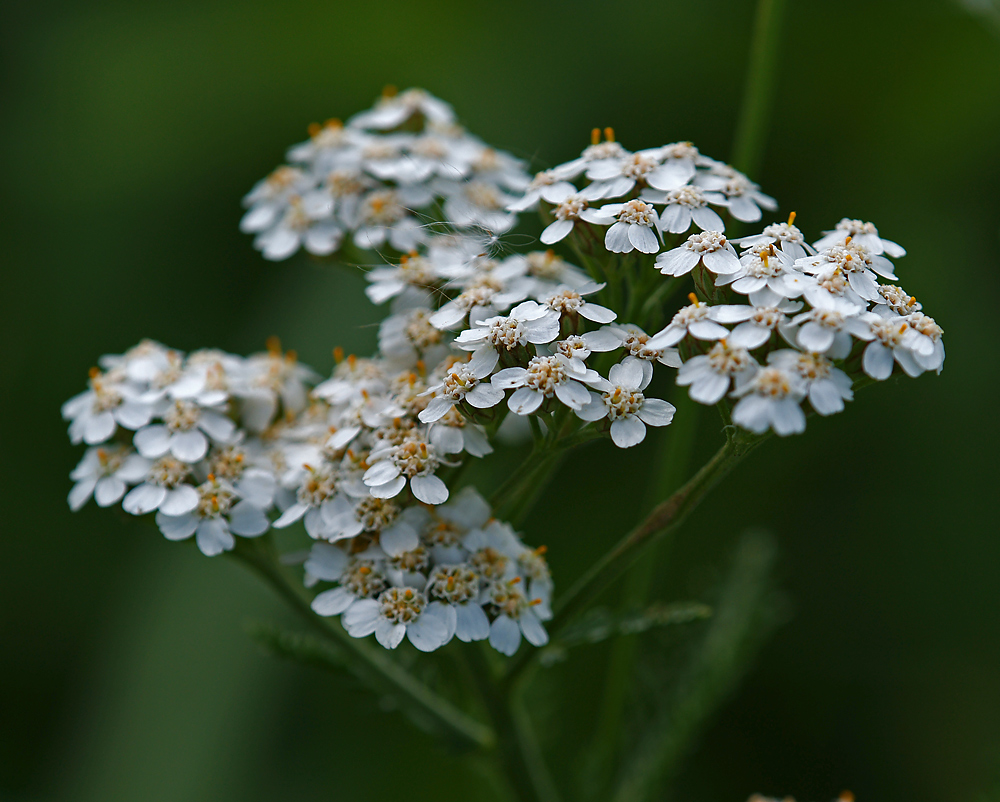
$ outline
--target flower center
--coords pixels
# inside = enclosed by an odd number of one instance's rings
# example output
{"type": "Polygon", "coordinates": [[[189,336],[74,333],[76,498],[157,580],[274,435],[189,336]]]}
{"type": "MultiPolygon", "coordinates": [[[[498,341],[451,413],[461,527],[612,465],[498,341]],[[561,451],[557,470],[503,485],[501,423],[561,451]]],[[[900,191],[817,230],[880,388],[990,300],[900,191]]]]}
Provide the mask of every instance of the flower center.
{"type": "Polygon", "coordinates": [[[380,612],[383,617],[395,624],[404,624],[413,623],[421,614],[426,604],[426,596],[416,589],[408,588],[391,588],[385,591],[380,595],[378,600],[381,606],[380,612]]]}
{"type": "Polygon", "coordinates": [[[640,154],[634,154],[625,159],[621,168],[622,175],[636,179],[642,179],[644,176],[658,167],[658,162],[650,157],[640,154]]]}
{"type": "Polygon", "coordinates": [[[179,485],[189,473],[189,465],[167,455],[154,462],[150,469],[147,481],[157,485],[172,489],[179,485]]]}
{"type": "Polygon", "coordinates": [[[609,411],[608,418],[612,421],[634,415],[641,409],[645,398],[640,391],[632,391],[619,386],[610,391],[603,394],[604,401],[609,411]]]}
{"type": "Polygon", "coordinates": [[[378,531],[390,525],[395,519],[399,513],[399,507],[390,500],[367,497],[358,502],[355,512],[357,520],[362,523],[365,531],[370,532],[378,531]]]}
{"type": "Polygon", "coordinates": [[[200,409],[196,404],[178,399],[163,415],[164,422],[171,431],[178,432],[188,431],[195,427],[200,417],[200,409]]]}
{"type": "Polygon", "coordinates": [[[916,300],[899,287],[894,285],[879,285],[879,291],[889,308],[901,315],[905,315],[910,313],[919,309],[919,305],[916,300]]]}
{"type": "Polygon", "coordinates": [[[430,577],[427,587],[427,592],[430,597],[443,600],[450,603],[461,603],[474,600],[478,597],[480,584],[478,575],[466,565],[443,565],[435,568],[430,577]]]}
{"type": "Polygon", "coordinates": [[[499,193],[495,187],[484,182],[478,181],[472,181],[465,188],[465,195],[469,202],[482,209],[499,211],[503,208],[503,203],[499,193]]]}
{"type": "Polygon", "coordinates": [[[361,208],[361,216],[363,221],[369,225],[390,226],[400,221],[404,215],[404,210],[397,200],[396,194],[393,190],[387,189],[373,192],[366,197],[361,208]]]}
{"type": "Polygon", "coordinates": [[[424,350],[441,342],[442,338],[441,332],[432,326],[429,322],[429,316],[426,310],[418,309],[411,314],[406,324],[405,331],[406,337],[419,349],[424,350]]]}
{"type": "Polygon", "coordinates": [[[438,465],[438,460],[430,451],[427,444],[421,441],[411,440],[395,447],[392,458],[402,474],[411,477],[432,473],[438,465]]]}
{"type": "Polygon", "coordinates": [[[471,555],[469,562],[479,575],[487,579],[498,579],[504,575],[508,562],[507,557],[491,547],[486,547],[471,555]]]}
{"type": "Polygon", "coordinates": [[[444,377],[442,395],[456,401],[460,400],[479,383],[478,379],[467,366],[457,365],[444,377]]]}
{"type": "Polygon", "coordinates": [[[235,494],[212,477],[197,488],[200,498],[196,509],[197,515],[203,518],[212,518],[221,516],[228,512],[235,499],[235,494]]]}
{"type": "Polygon", "coordinates": [[[528,364],[525,385],[544,394],[547,398],[554,394],[556,386],[567,381],[568,375],[562,360],[556,356],[533,357],[528,364]]]}
{"type": "Polygon", "coordinates": [[[421,572],[427,569],[430,563],[430,556],[426,549],[422,546],[418,546],[414,549],[389,558],[389,563],[395,568],[401,571],[408,572],[421,572]]]}
{"type": "Polygon", "coordinates": [[[651,227],[653,224],[653,218],[654,210],[651,205],[638,199],[634,199],[624,204],[618,215],[618,221],[626,223],[651,227]]]}
{"type": "Polygon", "coordinates": [[[751,359],[747,351],[743,349],[732,349],[723,340],[713,346],[707,354],[710,368],[717,373],[724,375],[731,375],[743,371],[749,366],[751,359]]]}
{"type": "Polygon", "coordinates": [[[495,319],[490,325],[490,329],[486,339],[491,344],[498,349],[512,350],[519,345],[525,344],[527,340],[527,329],[518,319],[510,317],[495,319]]]}
{"type": "Polygon", "coordinates": [[[306,466],[309,474],[298,491],[297,496],[298,502],[311,507],[317,507],[334,495],[336,488],[336,480],[331,470],[317,470],[306,466]]]}
{"type": "Polygon", "coordinates": [[[669,192],[666,197],[666,201],[667,205],[680,205],[692,208],[697,208],[707,205],[707,201],[701,190],[696,187],[690,185],[686,185],[669,192]]]}
{"type": "Polygon", "coordinates": [[[704,231],[690,235],[685,244],[686,248],[697,253],[715,252],[726,247],[727,240],[724,234],[714,231],[704,231]]]}
{"type": "Polygon", "coordinates": [[[559,220],[575,220],[579,218],[580,213],[586,209],[588,205],[587,201],[579,195],[571,195],[556,205],[553,211],[554,216],[559,220]]]}
{"type": "Polygon", "coordinates": [[[340,578],[340,584],[359,597],[366,598],[374,597],[383,591],[387,584],[385,578],[374,561],[366,560],[358,560],[351,564],[340,578]]]}
{"type": "Polygon", "coordinates": [[[235,446],[228,446],[217,451],[211,458],[211,470],[214,475],[221,478],[233,480],[238,479],[245,469],[246,454],[244,450],[235,446]]]}
{"type": "Polygon", "coordinates": [[[578,313],[584,302],[579,293],[572,290],[565,290],[551,295],[544,301],[549,308],[560,313],[569,315],[578,313]]]}
{"type": "Polygon", "coordinates": [[[758,375],[755,381],[755,388],[758,393],[776,400],[783,399],[791,393],[791,385],[787,375],[782,370],[775,368],[764,368],[758,375]]]}

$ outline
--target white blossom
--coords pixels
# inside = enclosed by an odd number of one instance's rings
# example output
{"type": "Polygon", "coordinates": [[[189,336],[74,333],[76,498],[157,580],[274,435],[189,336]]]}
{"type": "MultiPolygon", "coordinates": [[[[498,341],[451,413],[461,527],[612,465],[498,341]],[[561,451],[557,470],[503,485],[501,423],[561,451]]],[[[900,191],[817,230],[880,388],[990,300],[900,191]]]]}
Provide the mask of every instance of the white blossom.
{"type": "Polygon", "coordinates": [[[648,384],[639,360],[613,365],[609,373],[609,381],[603,386],[601,394],[591,393],[591,401],[575,413],[585,421],[595,421],[607,418],[611,421],[610,431],[613,442],[620,448],[627,448],[638,444],[645,438],[646,424],[658,427],[668,425],[672,420],[675,409],[673,405],[659,399],[646,398],[642,392],[648,384]]]}

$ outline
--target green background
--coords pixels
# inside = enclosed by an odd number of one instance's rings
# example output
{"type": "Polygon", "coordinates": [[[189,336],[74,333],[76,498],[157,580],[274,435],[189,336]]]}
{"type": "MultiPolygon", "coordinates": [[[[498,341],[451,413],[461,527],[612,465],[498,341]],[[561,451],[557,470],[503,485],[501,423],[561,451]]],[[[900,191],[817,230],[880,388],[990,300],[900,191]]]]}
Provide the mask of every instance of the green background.
{"type": "MultiPolygon", "coordinates": [[[[234,565],[176,545],[126,516],[92,506],[71,516],[64,499],[81,449],[69,446],[58,405],[81,389],[98,354],[120,352],[146,335],[185,350],[210,345],[249,354],[272,333],[325,373],[333,344],[364,353],[373,345],[376,310],[361,301],[362,276],[302,259],[266,264],[237,229],[242,194],[304,136],[307,123],[365,109],[385,84],[421,85],[451,102],[471,131],[544,167],[576,156],[594,126],[612,125],[627,148],[690,138],[709,156],[728,157],[741,94],[753,9],[746,0],[654,3],[351,3],[158,0],[142,3],[39,0],[4,6],[0,143],[3,200],[0,425],[0,799],[79,802],[313,799],[440,799],[487,792],[473,762],[445,751],[354,686],[263,654],[241,630],[247,617],[282,618],[276,600],[234,565]]],[[[789,0],[766,154],[757,179],[812,237],[844,216],[867,218],[910,251],[898,267],[901,282],[944,327],[949,356],[944,373],[869,388],[833,420],[811,419],[806,436],[765,444],[693,516],[655,582],[658,598],[696,598],[745,525],[763,525],[774,533],[789,614],[733,697],[718,712],[677,780],[677,800],[742,802],[752,791],[823,801],[850,787],[862,802],[1000,800],[1000,534],[997,524],[997,320],[1000,187],[1000,25],[953,2],[789,0]]],[[[556,580],[563,588],[644,511],[642,487],[668,432],[625,454],[597,447],[565,471],[525,530],[528,542],[547,543],[556,580]]],[[[557,776],[567,780],[578,768],[579,728],[590,719],[607,652],[594,646],[550,671],[565,695],[543,740],[557,776]]],[[[697,453],[714,451],[719,435],[704,417],[697,453]]]]}

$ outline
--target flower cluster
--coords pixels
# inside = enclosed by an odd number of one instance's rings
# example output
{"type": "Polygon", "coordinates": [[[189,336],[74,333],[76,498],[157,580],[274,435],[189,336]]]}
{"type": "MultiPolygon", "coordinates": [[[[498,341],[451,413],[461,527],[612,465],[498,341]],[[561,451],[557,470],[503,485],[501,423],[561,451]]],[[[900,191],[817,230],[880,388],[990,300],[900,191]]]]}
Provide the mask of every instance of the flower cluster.
{"type": "MultiPolygon", "coordinates": [[[[268,258],[285,258],[301,245],[315,253],[333,252],[347,231],[362,248],[389,244],[401,254],[367,273],[369,301],[390,307],[378,330],[378,353],[364,359],[336,350],[332,376],[323,380],[273,341],[266,352],[245,359],[215,350],[183,354],[150,341],[100,361],[85,392],[63,405],[72,441],[90,447],[73,473],[70,507],[117,504],[133,515],[153,514],[162,534],[175,541],[192,537],[208,556],[232,550],[237,536],[254,537],[301,522],[314,543],[306,564],[306,581],[337,583],[314,598],[317,614],[340,615],[348,632],[394,648],[405,636],[419,649],[432,650],[453,638],[490,641],[499,651],[512,655],[522,638],[542,645],[552,586],[541,551],[528,549],[479,494],[459,481],[464,460],[488,456],[504,434],[533,437],[535,458],[605,436],[622,449],[642,443],[648,428],[670,425],[676,408],[653,395],[654,372],[676,379],[700,403],[720,406],[725,417],[750,432],[801,433],[808,408],[823,416],[839,412],[861,382],[942,369],[942,330],[895,281],[892,262],[906,253],[869,223],[846,219],[810,246],[791,218],[750,236],[728,240],[725,219],[754,222],[777,204],[741,173],[682,142],[630,153],[606,129],[576,159],[527,179],[517,162],[459,130],[448,105],[417,89],[387,97],[346,124],[330,122],[289,152],[291,162],[252,191],[244,224],[268,258]],[[517,214],[535,207],[546,222],[541,242],[570,246],[574,265],[551,249],[499,256],[482,246],[512,226],[517,214]],[[446,227],[423,226],[412,211],[439,200],[446,227]],[[689,304],[670,315],[668,299],[690,287],[689,304]]],[[[499,491],[498,514],[513,518],[517,507],[499,491]]]]}
{"type": "Polygon", "coordinates": [[[403,254],[427,239],[429,227],[425,211],[435,203],[443,204],[444,214],[454,226],[506,231],[516,218],[505,208],[529,181],[519,160],[489,147],[457,125],[451,106],[416,88],[397,94],[390,86],[372,109],[355,116],[345,124],[335,119],[309,127],[310,139],[288,150],[289,165],[281,166],[260,182],[243,198],[248,209],[241,222],[242,231],[256,234],[254,244],[268,260],[285,260],[301,247],[312,254],[324,256],[337,252],[348,233],[358,248],[379,250],[387,246],[403,254]]]}
{"type": "Polygon", "coordinates": [[[454,638],[467,642],[487,639],[499,651],[510,656],[518,649],[522,636],[537,647],[549,641],[541,621],[551,617],[550,604],[552,586],[543,548],[532,550],[524,545],[510,526],[492,518],[490,505],[470,486],[447,503],[436,507],[415,505],[404,508],[390,500],[370,499],[363,502],[361,516],[343,510],[341,524],[358,532],[347,549],[325,542],[315,543],[305,564],[308,585],[319,581],[336,583],[336,587],[317,594],[312,605],[315,612],[324,616],[340,615],[348,633],[359,638],[374,633],[380,645],[394,649],[406,636],[417,649],[430,652],[454,638]]]}

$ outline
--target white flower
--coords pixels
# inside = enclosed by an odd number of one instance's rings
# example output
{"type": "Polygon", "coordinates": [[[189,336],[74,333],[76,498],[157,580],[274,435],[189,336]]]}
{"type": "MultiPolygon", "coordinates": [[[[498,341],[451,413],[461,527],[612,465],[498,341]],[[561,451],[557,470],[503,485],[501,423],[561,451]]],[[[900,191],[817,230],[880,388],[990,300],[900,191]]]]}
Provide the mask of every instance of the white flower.
{"type": "Polygon", "coordinates": [[[701,230],[722,232],[726,229],[723,220],[708,204],[726,206],[725,197],[719,193],[703,190],[691,185],[685,185],[664,193],[650,190],[644,191],[641,197],[650,203],[658,204],[663,203],[665,207],[659,217],[659,230],[675,233],[685,233],[690,227],[692,220],[701,230]]]}
{"type": "Polygon", "coordinates": [[[698,175],[695,179],[695,184],[705,189],[722,193],[726,200],[726,204],[733,217],[744,222],[755,222],[760,220],[762,216],[761,208],[773,211],[778,207],[775,199],[761,192],[759,186],[750,180],[742,173],[727,165],[713,165],[709,172],[698,175]]]}
{"type": "Polygon", "coordinates": [[[710,162],[699,153],[698,149],[691,142],[679,142],[662,146],[657,151],[657,158],[662,162],[660,166],[646,177],[646,182],[652,189],[667,191],[677,189],[688,183],[696,175],[696,166],[706,165],[710,162]]]}
{"type": "Polygon", "coordinates": [[[150,465],[144,482],[133,488],[123,499],[123,509],[133,515],[140,515],[160,509],[169,515],[181,515],[194,509],[199,501],[199,496],[195,488],[183,481],[191,472],[191,466],[170,456],[164,456],[150,465]]]}
{"type": "Polygon", "coordinates": [[[195,509],[177,516],[165,514],[162,506],[156,517],[156,522],[164,536],[169,540],[178,541],[195,535],[198,548],[207,556],[214,556],[235,547],[234,533],[247,537],[256,537],[267,531],[271,524],[262,510],[246,500],[236,501],[237,495],[233,487],[209,475],[209,480],[197,488],[199,500],[195,509]]]}
{"type": "Polygon", "coordinates": [[[438,452],[445,454],[457,454],[463,451],[473,456],[482,457],[494,452],[483,427],[468,420],[453,406],[444,416],[430,426],[428,434],[429,441],[438,452]]]}
{"type": "Polygon", "coordinates": [[[792,259],[798,260],[816,252],[806,241],[802,233],[793,223],[796,216],[796,212],[790,212],[788,222],[771,224],[765,227],[761,234],[747,236],[735,241],[743,248],[779,243],[779,247],[792,259]]]}
{"type": "Polygon", "coordinates": [[[553,168],[552,172],[563,180],[572,181],[587,169],[590,164],[606,160],[618,160],[628,155],[628,151],[615,141],[613,129],[609,128],[603,129],[607,141],[600,142],[601,130],[596,128],[591,132],[591,145],[586,148],[578,158],[553,168]]]}
{"type": "Polygon", "coordinates": [[[600,207],[599,216],[595,215],[589,221],[605,225],[612,223],[605,236],[605,246],[608,251],[615,253],[629,253],[636,249],[644,253],[654,253],[660,248],[659,229],[660,221],[653,206],[642,200],[637,199],[619,204],[610,204],[600,207]]]}
{"type": "Polygon", "coordinates": [[[844,402],[853,400],[852,382],[849,376],[839,369],[833,366],[830,359],[821,354],[811,353],[802,353],[784,348],[768,355],[768,363],[796,373],[804,383],[810,404],[817,413],[825,416],[841,412],[844,408],[844,402]]]}
{"type": "MultiPolygon", "coordinates": [[[[571,184],[563,180],[552,170],[545,170],[537,173],[528,185],[522,198],[516,200],[507,206],[507,211],[520,212],[527,211],[535,207],[546,192],[566,196],[577,192],[576,188],[571,184]]],[[[558,203],[558,200],[549,200],[550,203],[558,203]]]]}
{"type": "Polygon", "coordinates": [[[794,336],[795,344],[807,352],[826,354],[839,359],[847,358],[852,346],[851,335],[864,339],[870,339],[868,323],[855,316],[827,306],[826,308],[817,306],[791,319],[791,326],[799,327],[794,336]]]}
{"type": "Polygon", "coordinates": [[[546,306],[533,301],[525,301],[512,309],[507,316],[497,316],[484,320],[472,321],[474,328],[463,331],[455,340],[455,345],[466,350],[474,350],[473,361],[484,360],[489,368],[488,373],[495,367],[501,353],[525,347],[529,344],[543,344],[552,342],[559,335],[559,316],[546,306]]]}
{"type": "Polygon", "coordinates": [[[379,98],[372,109],[355,115],[347,122],[351,127],[361,129],[388,130],[396,128],[419,115],[430,123],[447,124],[454,122],[454,113],[450,105],[421,89],[413,88],[397,94],[393,88],[389,87],[386,93],[379,98]]]}
{"type": "Polygon", "coordinates": [[[378,189],[363,197],[358,207],[355,221],[356,229],[353,239],[356,246],[363,249],[380,249],[387,241],[397,251],[407,253],[415,249],[418,244],[427,238],[427,232],[414,219],[409,210],[427,205],[434,197],[426,190],[416,187],[402,187],[397,189],[378,189]]]}
{"type": "Polygon", "coordinates": [[[905,318],[910,328],[905,337],[915,360],[924,370],[940,372],[945,356],[943,344],[943,329],[930,317],[919,311],[915,311],[905,318]]]}
{"type": "Polygon", "coordinates": [[[868,301],[878,303],[883,300],[878,288],[875,273],[891,280],[896,280],[891,264],[885,257],[869,253],[863,246],[848,238],[845,245],[835,245],[821,251],[816,256],[808,256],[796,262],[796,266],[805,272],[821,276],[827,276],[838,270],[847,277],[851,287],[858,296],[868,301]]]}
{"type": "Polygon", "coordinates": [[[525,299],[532,288],[532,281],[522,276],[512,276],[498,270],[493,270],[476,276],[467,282],[459,295],[439,308],[429,319],[432,325],[443,330],[453,329],[467,318],[470,323],[490,317],[509,308],[513,304],[525,299]]]}
{"type": "Polygon", "coordinates": [[[445,504],[427,510],[419,507],[409,508],[404,514],[420,529],[422,542],[428,547],[436,563],[443,564],[464,563],[470,554],[464,543],[470,533],[487,525],[492,515],[490,506],[474,487],[466,486],[445,504]]]}
{"type": "Polygon", "coordinates": [[[529,600],[520,590],[521,578],[517,577],[511,580],[492,582],[486,593],[487,606],[496,617],[490,626],[489,637],[490,645],[498,651],[511,657],[519,648],[522,636],[535,646],[544,646],[548,641],[548,635],[534,608],[541,600],[529,600]]]}
{"type": "Polygon", "coordinates": [[[391,445],[371,453],[369,459],[371,466],[363,476],[364,484],[368,486],[371,495],[377,498],[392,498],[399,494],[409,481],[411,491],[418,500],[428,504],[441,504],[448,500],[449,491],[443,481],[434,474],[440,463],[435,447],[416,436],[411,436],[398,445],[391,445]]]}
{"type": "Polygon", "coordinates": [[[595,331],[570,335],[549,345],[549,350],[554,354],[562,355],[570,360],[572,372],[581,373],[586,370],[585,360],[594,352],[610,352],[622,346],[623,339],[620,327],[605,326],[595,331]]]}
{"type": "Polygon", "coordinates": [[[386,589],[377,599],[366,599],[355,601],[343,614],[342,621],[347,632],[353,637],[364,637],[374,632],[378,642],[387,649],[395,649],[406,636],[416,648],[425,652],[433,651],[448,642],[456,629],[455,612],[452,608],[439,602],[428,602],[427,597],[418,589],[406,587],[386,589]]]}
{"type": "Polygon", "coordinates": [[[291,199],[300,196],[311,189],[315,184],[315,177],[298,168],[283,166],[278,168],[256,185],[243,199],[243,205],[249,207],[247,212],[240,221],[240,230],[246,233],[256,233],[268,230],[281,220],[291,199]]]}
{"type": "Polygon", "coordinates": [[[648,384],[639,359],[613,365],[609,373],[609,380],[601,394],[591,393],[591,402],[575,413],[585,421],[596,421],[608,417],[611,421],[611,438],[618,447],[627,448],[642,442],[646,433],[645,424],[658,427],[668,425],[672,420],[675,410],[674,406],[659,399],[645,398],[642,391],[648,384]]]}
{"type": "Polygon", "coordinates": [[[296,492],[295,500],[273,524],[276,529],[286,528],[303,517],[306,531],[313,538],[327,538],[331,532],[328,520],[334,511],[333,505],[338,489],[338,477],[334,467],[327,464],[317,468],[307,464],[302,467],[306,470],[301,483],[296,492]]]}
{"type": "Polygon", "coordinates": [[[333,545],[321,542],[313,545],[305,565],[306,574],[312,582],[316,580],[338,582],[338,587],[319,593],[311,603],[313,611],[322,616],[339,615],[349,608],[356,600],[376,597],[384,591],[389,584],[384,571],[384,555],[379,547],[373,545],[359,555],[349,556],[341,549],[333,545]]]}
{"type": "Polygon", "coordinates": [[[590,295],[603,289],[605,285],[593,282],[589,282],[585,285],[575,288],[563,286],[557,288],[552,292],[539,298],[542,303],[562,317],[573,319],[579,316],[596,323],[605,324],[614,321],[617,317],[617,313],[605,307],[584,300],[583,296],[590,295]]]}
{"type": "Polygon", "coordinates": [[[731,333],[717,322],[726,314],[726,306],[712,306],[698,301],[693,292],[689,296],[691,304],[682,308],[676,313],[668,326],[650,338],[646,344],[648,348],[657,349],[675,345],[689,334],[696,339],[709,341],[722,339],[731,333]]]}
{"type": "Polygon", "coordinates": [[[895,361],[911,377],[916,377],[925,370],[915,358],[913,349],[917,342],[906,318],[892,315],[881,317],[873,313],[866,313],[860,318],[869,325],[870,334],[862,339],[872,339],[864,351],[862,365],[864,372],[873,379],[881,381],[890,377],[895,361]]]}
{"type": "Polygon", "coordinates": [[[88,449],[81,461],[71,473],[70,477],[75,483],[68,496],[68,500],[71,510],[77,511],[93,496],[99,507],[107,507],[118,501],[125,493],[128,485],[137,483],[146,477],[151,463],[125,446],[108,446],[88,449]]]}
{"type": "Polygon", "coordinates": [[[415,308],[397,313],[384,319],[379,327],[378,338],[380,352],[394,365],[405,368],[413,368],[420,359],[426,364],[438,364],[448,353],[448,343],[442,332],[430,323],[431,310],[423,308],[415,308]]]}
{"type": "Polygon", "coordinates": [[[507,211],[507,207],[515,201],[514,197],[501,191],[495,184],[479,179],[462,182],[455,182],[449,187],[440,188],[446,198],[443,209],[445,216],[453,225],[461,227],[481,227],[496,234],[500,234],[509,230],[517,219],[516,213],[507,211]]]}
{"type": "Polygon", "coordinates": [[[677,384],[681,386],[690,386],[690,395],[693,400],[706,405],[713,405],[719,402],[730,389],[731,378],[735,380],[737,390],[755,374],[759,366],[745,349],[731,346],[725,339],[714,345],[707,354],[695,356],[683,364],[678,373],[677,384]]]}
{"type": "Polygon", "coordinates": [[[480,577],[467,563],[437,565],[430,573],[425,591],[429,599],[440,602],[452,608],[455,614],[455,636],[464,642],[483,640],[490,636],[490,621],[479,602],[480,590],[480,577]]]}
{"type": "Polygon", "coordinates": [[[400,262],[397,266],[372,269],[365,277],[370,283],[364,292],[374,304],[381,304],[390,299],[398,296],[409,290],[417,290],[416,296],[422,297],[439,283],[440,277],[433,261],[424,256],[413,254],[400,256],[400,262]]]}
{"type": "Polygon", "coordinates": [[[751,296],[751,305],[727,305],[719,308],[718,321],[724,323],[739,323],[728,336],[727,341],[732,347],[752,350],[766,343],[774,331],[784,332],[790,323],[786,314],[800,310],[802,302],[786,300],[765,289],[751,296]]]}
{"type": "Polygon", "coordinates": [[[624,154],[619,158],[600,160],[591,163],[586,172],[587,178],[594,182],[587,188],[595,193],[595,197],[605,198],[620,197],[629,193],[639,181],[646,183],[646,179],[660,167],[659,158],[659,148],[634,153],[624,154]]]}
{"type": "Polygon", "coordinates": [[[595,371],[588,369],[575,373],[571,361],[564,356],[557,354],[552,356],[536,356],[530,360],[527,367],[510,367],[497,372],[491,379],[493,386],[501,390],[517,388],[507,401],[509,409],[519,415],[529,415],[536,411],[547,398],[556,397],[569,408],[579,410],[590,402],[591,394],[584,385],[600,386],[605,382],[595,371]]]}
{"type": "Polygon", "coordinates": [[[456,363],[445,375],[442,382],[428,389],[425,393],[434,395],[426,408],[419,413],[418,418],[422,423],[431,423],[439,420],[455,405],[464,401],[478,409],[485,409],[494,406],[503,399],[503,392],[482,380],[492,372],[495,362],[486,351],[477,355],[468,363],[456,363]]]}
{"type": "Polygon", "coordinates": [[[312,370],[298,361],[294,352],[283,353],[277,337],[268,340],[268,352],[251,355],[246,359],[238,376],[234,377],[230,392],[240,400],[239,412],[241,425],[252,432],[262,432],[272,423],[279,410],[279,404],[285,415],[301,413],[308,404],[308,386],[318,381],[319,376],[312,370]]]}
{"type": "Polygon", "coordinates": [[[289,161],[310,166],[313,173],[329,172],[346,164],[352,164],[357,161],[359,148],[364,144],[366,136],[358,131],[345,127],[339,119],[329,119],[324,124],[314,123],[308,127],[310,138],[306,141],[293,146],[286,152],[289,161]]]}
{"type": "Polygon", "coordinates": [[[590,208],[590,203],[602,196],[590,186],[581,191],[568,183],[563,182],[541,190],[541,197],[553,205],[551,212],[555,220],[544,229],[540,237],[542,243],[549,245],[559,242],[571,233],[578,219],[589,223],[606,224],[600,210],[590,208]]]}
{"type": "Polygon", "coordinates": [[[880,237],[876,227],[872,223],[847,218],[843,218],[833,230],[823,232],[824,236],[813,245],[818,250],[823,250],[836,245],[843,245],[848,238],[864,248],[869,254],[878,255],[885,253],[892,258],[899,258],[906,255],[906,251],[901,246],[894,242],[880,237]]]}
{"type": "MultiPolygon", "coordinates": [[[[922,306],[915,298],[904,291],[901,287],[893,285],[880,285],[878,290],[883,299],[878,301],[877,305],[883,305],[896,314],[904,316],[921,311],[922,306]]],[[[877,306],[874,311],[878,312],[877,306]]]]}
{"type": "Polygon", "coordinates": [[[736,273],[740,268],[740,262],[735,250],[720,231],[709,230],[690,235],[685,243],[676,248],[658,255],[654,265],[663,275],[678,276],[688,274],[699,262],[712,273],[722,275],[736,273]]]}
{"type": "Polygon", "coordinates": [[[758,292],[766,288],[783,297],[796,297],[802,293],[802,287],[791,287],[785,282],[788,275],[797,275],[795,263],[790,256],[769,241],[752,246],[740,255],[740,269],[733,273],[717,276],[716,286],[730,285],[736,292],[746,295],[758,292]]]}
{"type": "Polygon", "coordinates": [[[761,434],[772,428],[778,435],[784,436],[805,431],[805,416],[799,404],[805,395],[805,385],[798,373],[781,367],[769,366],[759,370],[753,378],[733,394],[740,398],[733,409],[732,418],[734,423],[753,432],[761,434]]]}
{"type": "MultiPolygon", "coordinates": [[[[620,345],[628,352],[629,356],[625,361],[639,360],[642,364],[644,379],[647,383],[651,380],[653,373],[653,361],[678,369],[681,365],[681,359],[676,348],[668,346],[664,346],[655,348],[650,346],[651,337],[639,327],[632,324],[618,324],[605,327],[602,331],[606,331],[618,338],[620,345]]],[[[614,350],[609,347],[605,349],[592,349],[595,350],[614,350]]],[[[590,342],[590,334],[584,336],[590,342]]]]}
{"type": "Polygon", "coordinates": [[[149,423],[153,413],[152,405],[142,402],[138,389],[126,384],[117,370],[115,375],[103,374],[95,368],[90,375],[90,389],[70,399],[60,408],[63,418],[70,421],[69,434],[73,445],[84,442],[91,446],[111,439],[119,425],[130,430],[139,429],[149,423]]]}
{"type": "MultiPolygon", "coordinates": [[[[265,258],[275,262],[291,257],[301,246],[314,255],[329,255],[339,248],[345,231],[332,217],[333,205],[325,193],[311,193],[303,197],[294,196],[289,199],[283,211],[273,224],[259,231],[253,245],[260,250],[265,258]]],[[[257,225],[257,220],[251,220],[243,230],[249,231],[251,224],[257,225]]]]}
{"type": "Polygon", "coordinates": [[[142,456],[154,459],[170,452],[179,459],[189,463],[200,461],[207,453],[210,437],[215,443],[225,444],[230,442],[236,430],[235,424],[221,412],[202,408],[188,401],[175,400],[162,415],[164,423],[148,425],[136,432],[133,443],[142,456]]]}

